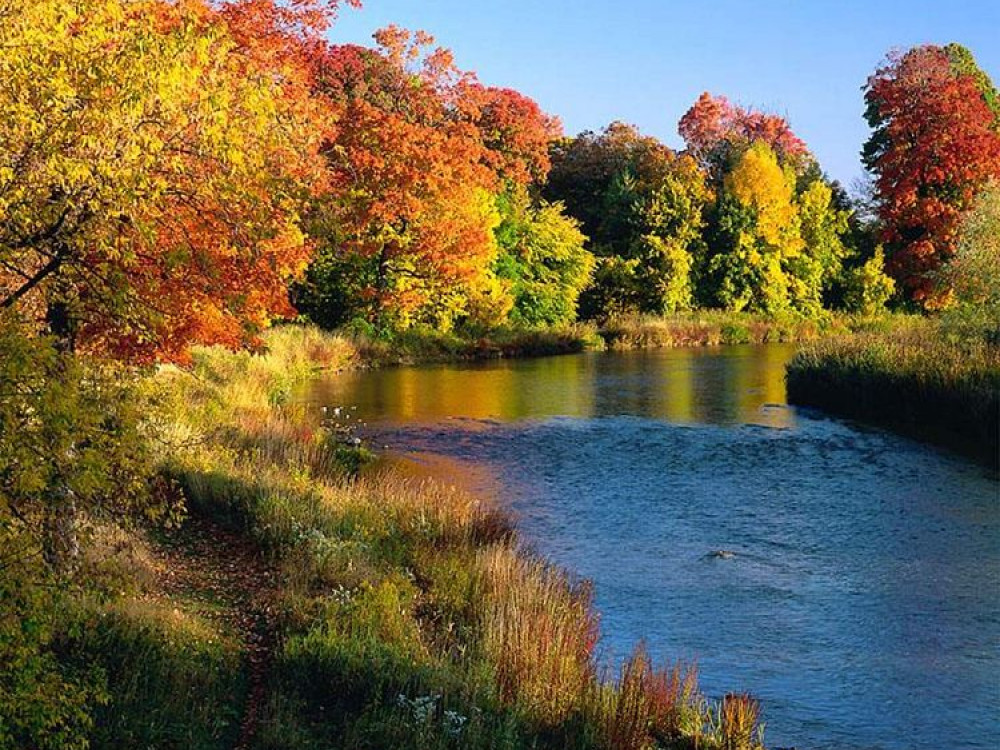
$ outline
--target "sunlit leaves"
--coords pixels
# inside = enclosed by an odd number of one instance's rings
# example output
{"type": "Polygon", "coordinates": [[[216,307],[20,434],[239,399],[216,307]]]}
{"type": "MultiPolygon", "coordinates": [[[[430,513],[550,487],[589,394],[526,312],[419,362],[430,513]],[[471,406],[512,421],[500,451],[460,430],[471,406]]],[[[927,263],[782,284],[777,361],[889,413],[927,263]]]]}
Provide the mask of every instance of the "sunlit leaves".
{"type": "Polygon", "coordinates": [[[889,252],[889,268],[914,298],[931,308],[947,300],[934,285],[933,272],[953,254],[961,216],[988,180],[1000,176],[1000,134],[997,129],[995,90],[984,73],[976,67],[968,51],[954,44],[944,48],[926,45],[893,56],[869,79],[866,89],[866,117],[874,132],[864,148],[864,161],[875,177],[879,216],[889,252]]]}
{"type": "Polygon", "coordinates": [[[129,358],[181,357],[191,341],[243,344],[274,315],[288,313],[285,280],[303,268],[309,253],[298,225],[299,205],[310,181],[311,155],[319,148],[315,107],[288,84],[287,69],[269,69],[236,42],[223,18],[199,0],[174,4],[151,0],[82,0],[72,4],[51,0],[15,0],[14,21],[0,28],[0,98],[6,115],[0,123],[0,299],[41,314],[54,304],[67,305],[78,344],[129,358]]]}

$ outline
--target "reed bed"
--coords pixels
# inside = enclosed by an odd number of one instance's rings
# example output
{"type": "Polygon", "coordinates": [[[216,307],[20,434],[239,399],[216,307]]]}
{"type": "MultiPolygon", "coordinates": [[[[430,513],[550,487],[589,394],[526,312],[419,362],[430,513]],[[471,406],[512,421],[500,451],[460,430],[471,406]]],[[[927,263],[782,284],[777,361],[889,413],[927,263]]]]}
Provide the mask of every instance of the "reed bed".
{"type": "Polygon", "coordinates": [[[803,349],[790,364],[787,373],[789,400],[793,403],[821,408],[841,415],[891,427],[919,437],[946,444],[996,466],[1000,447],[1000,348],[988,332],[980,328],[950,325],[936,320],[916,320],[887,332],[854,334],[823,341],[803,349]]]}
{"type": "Polygon", "coordinates": [[[600,333],[608,348],[614,350],[714,346],[726,344],[759,344],[766,343],[812,341],[838,330],[844,331],[863,324],[862,320],[829,314],[816,318],[793,316],[770,317],[722,311],[703,310],[664,317],[640,316],[613,319],[603,326],[600,333]]]}

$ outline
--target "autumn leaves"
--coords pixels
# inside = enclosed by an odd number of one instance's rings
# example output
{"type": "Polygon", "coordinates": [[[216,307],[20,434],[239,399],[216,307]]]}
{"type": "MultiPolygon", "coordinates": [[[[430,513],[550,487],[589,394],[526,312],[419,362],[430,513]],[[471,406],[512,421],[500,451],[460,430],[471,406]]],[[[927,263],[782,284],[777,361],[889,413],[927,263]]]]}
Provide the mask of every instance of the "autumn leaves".
{"type": "Polygon", "coordinates": [[[602,320],[625,313],[664,314],[697,306],[811,316],[830,306],[880,308],[893,291],[876,244],[885,243],[888,268],[914,299],[931,307],[947,300],[931,279],[953,252],[961,217],[1000,168],[997,92],[963,47],[921,47],[892,59],[871,78],[865,93],[873,134],[864,151],[875,178],[877,222],[860,222],[842,190],[825,178],[806,146],[783,118],[733,105],[722,97],[702,96],[678,123],[687,148],[680,154],[624,124],[562,140],[558,122],[517,91],[484,86],[427,35],[389,27],[376,35],[376,49],[330,43],[325,36],[335,2],[108,0],[10,0],[0,30],[0,304],[56,334],[66,346],[131,360],[184,359],[190,343],[248,346],[273,319],[303,312],[326,327],[353,323],[375,331],[422,325],[479,331],[502,325],[553,326],[584,317],[602,320]]]}

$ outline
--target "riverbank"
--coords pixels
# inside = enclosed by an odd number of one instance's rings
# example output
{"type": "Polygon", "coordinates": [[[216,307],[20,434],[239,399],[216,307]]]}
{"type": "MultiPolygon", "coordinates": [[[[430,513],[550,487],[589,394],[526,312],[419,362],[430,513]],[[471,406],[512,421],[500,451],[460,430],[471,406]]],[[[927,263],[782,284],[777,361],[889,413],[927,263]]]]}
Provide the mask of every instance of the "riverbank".
{"type": "Polygon", "coordinates": [[[1000,460],[1000,349],[982,328],[952,326],[933,320],[915,320],[886,332],[857,333],[828,339],[803,348],[787,368],[788,402],[884,426],[946,446],[971,456],[996,469],[1000,460]]]}
{"type": "Polygon", "coordinates": [[[640,648],[616,676],[604,675],[594,655],[598,626],[588,586],[522,548],[507,512],[445,486],[390,476],[361,481],[350,477],[359,457],[350,439],[289,396],[296,384],[318,372],[371,364],[356,343],[309,328],[285,327],[270,332],[265,355],[196,349],[191,369],[162,368],[154,380],[166,476],[182,490],[196,529],[219,527],[260,555],[260,564],[234,563],[268,579],[266,615],[251,611],[215,554],[203,548],[183,559],[207,569],[190,579],[214,582],[192,594],[189,587],[166,585],[149,570],[171,566],[160,542],[121,532],[111,559],[117,595],[109,593],[82,619],[71,649],[79,662],[98,661],[110,676],[104,705],[97,710],[92,747],[196,745],[259,748],[524,748],[758,747],[758,704],[746,695],[734,695],[715,705],[698,693],[695,669],[682,665],[654,666],[640,648]],[[231,625],[243,617],[256,624],[244,629],[231,625]],[[270,631],[251,637],[263,622],[270,631]],[[267,643],[261,656],[252,643],[267,643]]]}
{"type": "Polygon", "coordinates": [[[343,334],[357,352],[354,362],[370,366],[545,356],[593,351],[717,346],[722,345],[808,342],[856,331],[891,329],[906,317],[888,315],[876,318],[830,313],[813,319],[792,315],[773,317],[713,310],[702,310],[675,314],[667,317],[637,316],[612,319],[601,326],[585,323],[546,329],[498,329],[477,334],[446,332],[418,327],[383,337],[343,334]]]}

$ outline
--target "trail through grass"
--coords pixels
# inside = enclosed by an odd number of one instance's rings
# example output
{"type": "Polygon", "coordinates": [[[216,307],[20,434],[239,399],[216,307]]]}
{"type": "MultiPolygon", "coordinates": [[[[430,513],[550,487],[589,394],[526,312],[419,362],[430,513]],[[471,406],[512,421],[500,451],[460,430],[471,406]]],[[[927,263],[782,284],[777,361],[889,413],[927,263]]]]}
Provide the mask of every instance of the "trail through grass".
{"type": "Polygon", "coordinates": [[[193,516],[188,518],[180,529],[156,538],[151,545],[158,584],[148,596],[163,600],[180,610],[215,622],[232,634],[239,645],[247,676],[247,691],[235,750],[245,750],[252,746],[266,692],[267,679],[277,641],[275,617],[276,572],[247,535],[237,533],[208,518],[193,516]]]}

